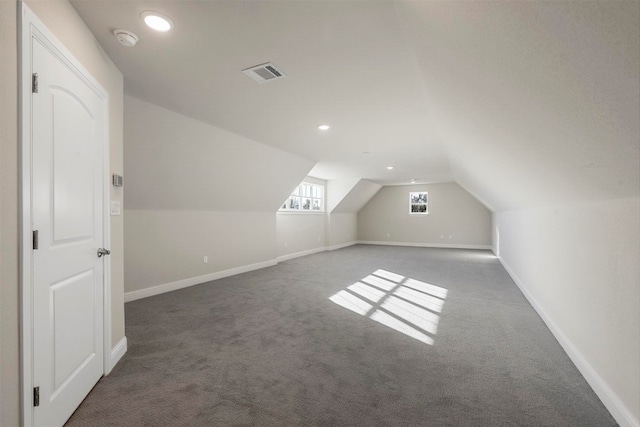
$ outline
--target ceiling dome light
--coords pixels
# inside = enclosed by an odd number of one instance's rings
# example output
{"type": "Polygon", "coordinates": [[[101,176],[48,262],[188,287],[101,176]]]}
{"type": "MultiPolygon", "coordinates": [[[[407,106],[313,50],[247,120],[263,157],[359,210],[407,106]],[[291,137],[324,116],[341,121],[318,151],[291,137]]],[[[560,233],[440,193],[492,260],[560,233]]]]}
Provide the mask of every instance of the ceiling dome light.
{"type": "Polygon", "coordinates": [[[392,166],[387,166],[386,169],[388,170],[392,170],[395,168],[392,166]]]}
{"type": "Polygon", "coordinates": [[[164,15],[160,13],[152,11],[144,11],[141,15],[146,25],[152,29],[156,31],[162,32],[166,32],[172,29],[174,25],[171,19],[164,15]]]}
{"type": "Polygon", "coordinates": [[[328,130],[330,127],[329,125],[323,124],[318,126],[318,129],[324,131],[328,130]]]}

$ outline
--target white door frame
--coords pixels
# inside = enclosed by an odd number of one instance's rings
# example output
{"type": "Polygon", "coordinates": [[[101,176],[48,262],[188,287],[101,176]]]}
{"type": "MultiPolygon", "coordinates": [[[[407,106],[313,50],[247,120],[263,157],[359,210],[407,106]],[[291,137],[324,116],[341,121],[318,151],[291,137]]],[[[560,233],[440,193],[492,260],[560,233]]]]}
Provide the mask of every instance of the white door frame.
{"type": "MultiPolygon", "coordinates": [[[[109,95],[86,69],[21,0],[19,6],[20,19],[18,19],[19,88],[20,172],[20,245],[20,288],[21,310],[20,327],[21,349],[21,402],[22,422],[24,426],[33,426],[33,329],[32,318],[33,314],[32,239],[32,194],[31,169],[32,147],[31,114],[32,36],[36,38],[94,91],[105,105],[104,112],[104,134],[101,140],[103,157],[102,172],[104,181],[103,190],[103,247],[110,248],[110,210],[109,149],[109,95]]],[[[103,375],[109,374],[111,367],[111,296],[110,257],[104,257],[103,334],[103,375]]]]}

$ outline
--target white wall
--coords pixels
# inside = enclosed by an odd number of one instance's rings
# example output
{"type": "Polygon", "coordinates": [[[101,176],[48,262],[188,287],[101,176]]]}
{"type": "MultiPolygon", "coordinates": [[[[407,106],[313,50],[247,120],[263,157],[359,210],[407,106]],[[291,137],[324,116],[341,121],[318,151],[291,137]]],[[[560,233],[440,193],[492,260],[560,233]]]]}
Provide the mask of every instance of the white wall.
{"type": "Polygon", "coordinates": [[[125,261],[127,301],[154,294],[150,289],[159,286],[175,285],[172,289],[180,287],[176,282],[239,268],[257,268],[275,262],[276,256],[274,243],[276,230],[275,223],[275,213],[249,212],[202,211],[168,210],[147,210],[127,209],[125,261]],[[204,264],[204,256],[208,257],[208,262],[204,264]]]}
{"type": "Polygon", "coordinates": [[[306,213],[278,212],[276,217],[277,225],[277,249],[278,259],[282,260],[326,250],[331,250],[355,244],[357,237],[357,212],[382,186],[365,180],[357,179],[330,180],[326,181],[307,176],[304,181],[325,185],[325,213],[306,213]]]}
{"type": "Polygon", "coordinates": [[[547,208],[497,213],[494,219],[496,234],[495,249],[502,261],[577,365],[621,425],[639,425],[640,409],[640,199],[627,199],[574,204],[547,208]],[[624,424],[621,419],[630,419],[630,423],[624,424]],[[621,405],[617,414],[614,406],[621,405]]]}
{"type": "Polygon", "coordinates": [[[355,243],[357,239],[357,213],[332,213],[327,216],[326,237],[326,246],[330,249],[343,247],[355,243]]]}
{"type": "Polygon", "coordinates": [[[285,259],[301,255],[308,254],[324,250],[325,244],[325,213],[298,213],[280,212],[276,214],[277,234],[277,254],[280,259],[285,259]]]}
{"type": "Polygon", "coordinates": [[[353,244],[357,241],[357,213],[383,186],[363,179],[355,178],[346,178],[339,180],[331,180],[327,181],[327,211],[325,231],[325,244],[328,249],[335,249],[353,244]]]}
{"type": "MultiPolygon", "coordinates": [[[[143,297],[239,272],[274,264],[277,256],[276,211],[313,166],[309,161],[162,108],[130,96],[125,96],[125,248],[125,288],[128,300],[143,297]],[[206,254],[208,263],[202,261],[206,254]]],[[[324,247],[323,215],[319,215],[322,224],[318,231],[324,247]]],[[[292,249],[300,243],[292,239],[292,249]]]]}
{"type": "MultiPolygon", "coordinates": [[[[276,228],[277,240],[276,245],[278,258],[282,260],[317,252],[324,250],[326,243],[326,230],[327,225],[326,221],[327,213],[305,212],[279,212],[276,215],[276,228]]],[[[329,202],[329,192],[327,181],[308,176],[303,181],[325,186],[325,209],[329,202]]],[[[293,190],[299,182],[290,190],[293,190]]]]}
{"type": "Polygon", "coordinates": [[[17,38],[17,3],[13,1],[0,1],[0,67],[0,426],[18,426],[20,418],[19,347],[19,297],[18,254],[18,120],[17,38]]]}
{"type": "Polygon", "coordinates": [[[358,214],[358,240],[368,242],[423,245],[428,246],[489,248],[491,244],[491,212],[456,183],[444,183],[403,186],[388,186],[381,189],[358,214]],[[428,191],[429,215],[409,215],[409,192],[428,191]]]}

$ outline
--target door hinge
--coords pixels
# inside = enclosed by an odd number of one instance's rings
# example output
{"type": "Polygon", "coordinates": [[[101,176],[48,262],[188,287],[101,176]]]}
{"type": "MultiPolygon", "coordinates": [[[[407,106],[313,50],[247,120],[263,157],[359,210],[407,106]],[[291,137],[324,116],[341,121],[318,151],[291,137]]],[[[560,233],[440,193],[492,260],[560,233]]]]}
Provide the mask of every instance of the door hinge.
{"type": "Polygon", "coordinates": [[[32,93],[38,93],[38,73],[33,73],[32,78],[32,93]]]}
{"type": "Polygon", "coordinates": [[[32,238],[32,242],[33,250],[38,250],[39,248],[39,243],[38,230],[33,230],[32,238]]]}
{"type": "Polygon", "coordinates": [[[40,398],[39,387],[34,387],[33,394],[33,405],[34,407],[38,407],[40,403],[40,398]]]}

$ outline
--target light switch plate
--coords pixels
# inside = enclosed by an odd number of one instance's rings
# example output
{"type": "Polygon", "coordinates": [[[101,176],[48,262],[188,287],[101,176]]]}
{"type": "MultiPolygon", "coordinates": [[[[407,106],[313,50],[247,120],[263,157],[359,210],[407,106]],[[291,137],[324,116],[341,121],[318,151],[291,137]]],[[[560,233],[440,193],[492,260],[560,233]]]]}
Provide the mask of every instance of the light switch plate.
{"type": "Polygon", "coordinates": [[[111,201],[111,215],[113,216],[117,216],[121,214],[121,206],[120,201],[111,201]]]}

